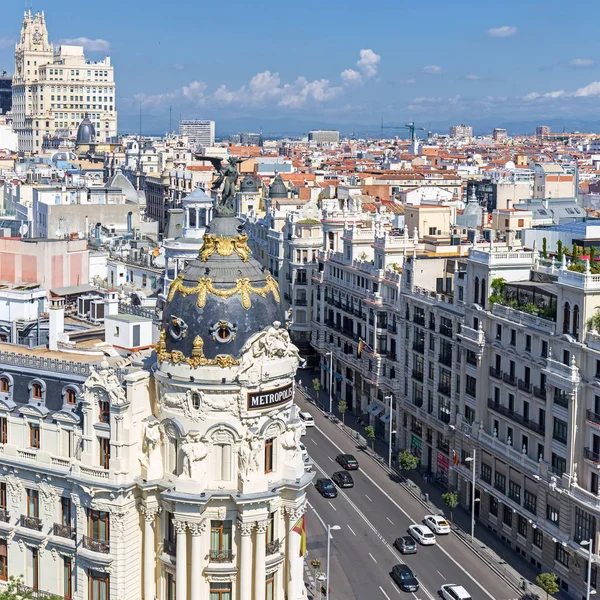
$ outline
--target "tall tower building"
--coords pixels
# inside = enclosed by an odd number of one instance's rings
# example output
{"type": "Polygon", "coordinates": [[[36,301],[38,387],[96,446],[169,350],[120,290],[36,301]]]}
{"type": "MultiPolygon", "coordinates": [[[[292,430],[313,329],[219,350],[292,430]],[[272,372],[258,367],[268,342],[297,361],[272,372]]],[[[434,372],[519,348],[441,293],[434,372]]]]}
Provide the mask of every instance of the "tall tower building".
{"type": "Polygon", "coordinates": [[[197,147],[209,147],[214,145],[215,141],[215,122],[210,120],[189,119],[191,120],[181,120],[179,126],[180,136],[187,136],[190,145],[197,147]]]}
{"type": "Polygon", "coordinates": [[[14,128],[18,135],[20,151],[33,153],[41,149],[44,136],[60,135],[75,138],[79,124],[88,112],[95,129],[97,142],[105,142],[117,136],[117,114],[115,104],[114,72],[109,56],[99,61],[87,61],[82,46],[61,45],[55,49],[49,41],[44,12],[33,15],[30,10],[24,14],[20,38],[15,49],[15,71],[12,90],[13,102],[14,128]]]}

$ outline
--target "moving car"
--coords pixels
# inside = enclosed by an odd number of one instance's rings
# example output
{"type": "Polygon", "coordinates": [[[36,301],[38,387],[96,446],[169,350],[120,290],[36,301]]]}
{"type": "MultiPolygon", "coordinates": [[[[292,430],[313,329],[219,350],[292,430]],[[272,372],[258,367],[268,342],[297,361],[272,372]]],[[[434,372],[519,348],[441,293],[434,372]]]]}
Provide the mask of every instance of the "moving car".
{"type": "Polygon", "coordinates": [[[401,554],[412,554],[417,553],[417,546],[415,541],[412,537],[408,536],[403,536],[398,538],[394,542],[394,546],[399,550],[401,554]]]}
{"type": "Polygon", "coordinates": [[[419,590],[419,583],[411,569],[406,565],[402,564],[398,564],[393,567],[391,575],[394,580],[402,591],[415,592],[419,590]]]}
{"type": "Polygon", "coordinates": [[[309,459],[307,450],[305,445],[301,442],[300,444],[299,442],[299,447],[301,454],[303,462],[307,462],[309,459]]]}
{"type": "Polygon", "coordinates": [[[423,524],[437,534],[442,535],[449,534],[451,531],[450,525],[445,518],[439,515],[426,515],[423,520],[423,524]]]}
{"type": "Polygon", "coordinates": [[[313,426],[315,425],[314,420],[311,414],[305,411],[301,411],[300,413],[299,411],[299,416],[300,420],[304,423],[305,427],[313,426]]]}
{"type": "Polygon", "coordinates": [[[354,483],[351,475],[345,471],[336,471],[331,477],[333,481],[338,487],[343,488],[350,488],[354,487],[354,483]]]}
{"type": "Polygon", "coordinates": [[[425,545],[432,545],[436,543],[436,538],[433,532],[427,526],[415,524],[416,525],[411,525],[408,529],[408,531],[412,537],[416,539],[420,544],[425,545]]]}
{"type": "Polygon", "coordinates": [[[353,455],[349,454],[341,454],[336,457],[336,462],[338,462],[344,469],[349,470],[359,470],[359,463],[353,455]]]}
{"type": "Polygon", "coordinates": [[[445,600],[473,600],[469,594],[464,587],[454,584],[445,584],[441,586],[440,593],[441,597],[445,600]]]}
{"type": "Polygon", "coordinates": [[[323,497],[328,498],[336,498],[338,494],[337,490],[331,480],[324,478],[316,480],[315,487],[323,497]]]}

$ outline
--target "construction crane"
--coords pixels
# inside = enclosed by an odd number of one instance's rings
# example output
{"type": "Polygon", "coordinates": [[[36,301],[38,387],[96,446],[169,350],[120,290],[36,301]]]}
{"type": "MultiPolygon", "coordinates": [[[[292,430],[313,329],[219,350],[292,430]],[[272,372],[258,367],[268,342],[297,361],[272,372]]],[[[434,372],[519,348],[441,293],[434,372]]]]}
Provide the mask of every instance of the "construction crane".
{"type": "Polygon", "coordinates": [[[413,142],[417,139],[416,138],[415,131],[419,130],[420,131],[425,131],[425,128],[421,127],[417,127],[414,122],[410,122],[403,127],[407,129],[408,129],[410,133],[410,141],[413,142]]]}

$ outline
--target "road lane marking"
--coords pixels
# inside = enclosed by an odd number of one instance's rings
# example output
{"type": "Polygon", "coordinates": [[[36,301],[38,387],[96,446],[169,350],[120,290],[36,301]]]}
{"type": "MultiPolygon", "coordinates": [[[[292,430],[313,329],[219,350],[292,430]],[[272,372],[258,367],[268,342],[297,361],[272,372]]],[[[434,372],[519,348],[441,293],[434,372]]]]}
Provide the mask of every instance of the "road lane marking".
{"type": "MultiPolygon", "coordinates": [[[[443,553],[476,585],[491,599],[495,600],[494,596],[468,571],[456,560],[452,556],[452,555],[441,546],[436,544],[436,546],[443,553]]],[[[395,505],[398,510],[413,524],[419,524],[371,477],[363,469],[362,473],[391,503],[395,505]]],[[[315,429],[322,435],[335,447],[342,453],[345,451],[335,443],[332,439],[327,436],[323,430],[316,426],[315,429]]],[[[346,499],[351,502],[347,496],[343,494],[346,499]]],[[[325,472],[314,463],[324,474],[325,472]]],[[[431,597],[432,597],[427,591],[426,593],[431,597]]]]}
{"type": "Polygon", "coordinates": [[[328,502],[334,511],[338,511],[337,510],[334,506],[329,500],[328,502]]]}
{"type": "Polygon", "coordinates": [[[318,445],[318,444],[314,439],[310,438],[310,440],[313,444],[318,445]]]}
{"type": "Polygon", "coordinates": [[[331,462],[335,462],[332,458],[328,456],[328,458],[331,462]]]}
{"type": "Polygon", "coordinates": [[[365,495],[365,496],[369,502],[372,502],[371,498],[366,494],[365,495]]]}
{"type": "Polygon", "coordinates": [[[438,573],[443,580],[446,581],[446,579],[442,573],[438,570],[437,571],[438,573]]]}
{"type": "Polygon", "coordinates": [[[327,531],[327,527],[324,521],[311,503],[307,501],[307,505],[311,508],[322,525],[325,531],[326,529],[327,531]]]}
{"type": "Polygon", "coordinates": [[[351,532],[352,534],[356,536],[356,534],[348,524],[347,526],[351,532]]]}
{"type": "Polygon", "coordinates": [[[387,599],[387,600],[391,600],[390,598],[381,586],[379,586],[379,588],[383,594],[387,599]]]}
{"type": "Polygon", "coordinates": [[[393,521],[388,517],[386,517],[387,520],[393,525],[394,525],[393,521]]]}
{"type": "Polygon", "coordinates": [[[377,562],[377,561],[370,552],[369,555],[376,564],[377,562]]]}

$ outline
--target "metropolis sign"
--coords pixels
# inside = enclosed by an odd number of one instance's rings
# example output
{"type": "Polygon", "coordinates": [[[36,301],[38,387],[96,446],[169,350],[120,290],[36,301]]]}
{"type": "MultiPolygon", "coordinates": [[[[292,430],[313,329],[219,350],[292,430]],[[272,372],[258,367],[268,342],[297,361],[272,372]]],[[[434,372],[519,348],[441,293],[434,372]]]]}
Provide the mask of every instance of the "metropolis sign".
{"type": "Polygon", "coordinates": [[[293,397],[293,384],[291,383],[286,386],[270,390],[265,390],[257,392],[249,392],[247,396],[248,400],[247,405],[248,410],[254,410],[268,408],[289,402],[293,397]]]}

